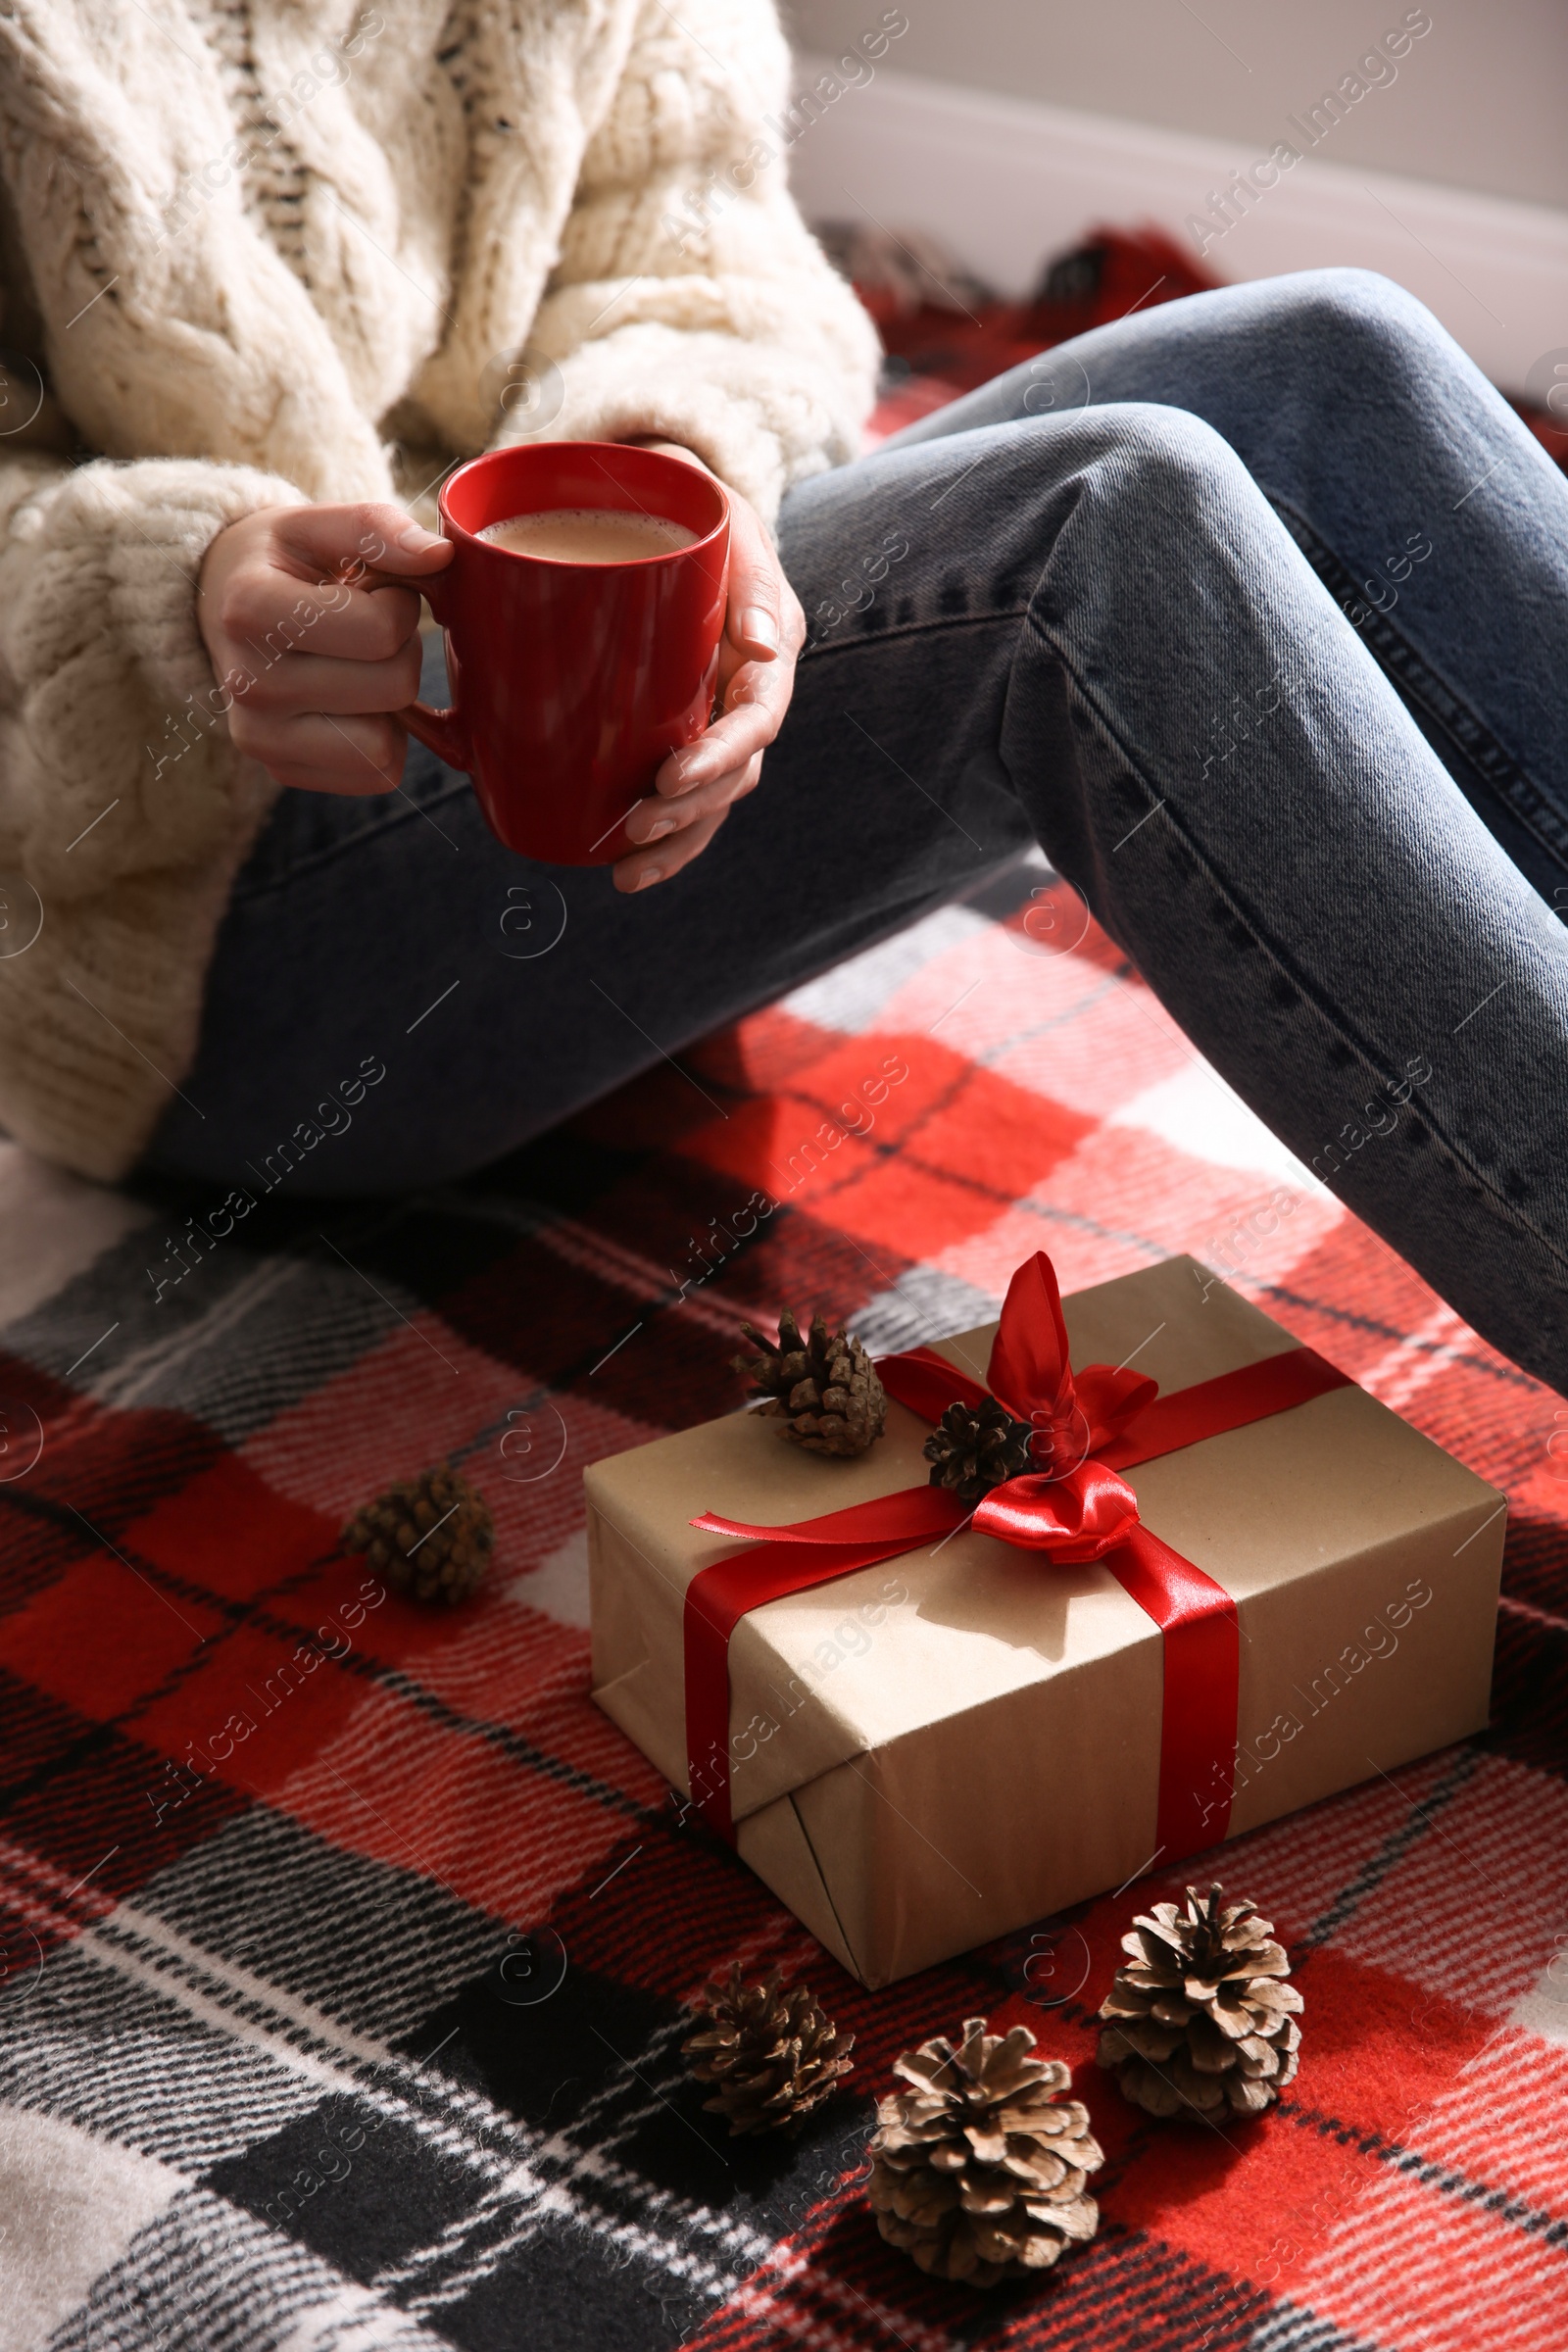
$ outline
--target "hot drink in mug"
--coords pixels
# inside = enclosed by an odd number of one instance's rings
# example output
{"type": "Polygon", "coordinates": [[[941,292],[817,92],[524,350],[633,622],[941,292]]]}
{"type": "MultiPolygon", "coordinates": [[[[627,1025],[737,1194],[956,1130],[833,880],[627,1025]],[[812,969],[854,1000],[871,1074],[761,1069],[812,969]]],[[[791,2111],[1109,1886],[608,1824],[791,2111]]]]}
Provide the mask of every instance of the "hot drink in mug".
{"type": "Polygon", "coordinates": [[[557,563],[613,564],[666,554],[695,543],[696,532],[662,515],[607,509],[574,508],[519,514],[485,527],[478,535],[488,544],[557,563]]]}
{"type": "Polygon", "coordinates": [[[440,526],[457,550],[449,566],[425,585],[432,611],[445,631],[451,705],[441,711],[416,702],[401,713],[413,734],[472,778],[486,820],[504,845],[536,858],[567,864],[610,864],[629,850],[623,819],[649,791],[665,757],[703,732],[711,714],[727,585],[729,508],[722,486],[700,468],[656,451],[614,444],[559,441],[488,453],[456,470],[440,493],[440,526]]]}

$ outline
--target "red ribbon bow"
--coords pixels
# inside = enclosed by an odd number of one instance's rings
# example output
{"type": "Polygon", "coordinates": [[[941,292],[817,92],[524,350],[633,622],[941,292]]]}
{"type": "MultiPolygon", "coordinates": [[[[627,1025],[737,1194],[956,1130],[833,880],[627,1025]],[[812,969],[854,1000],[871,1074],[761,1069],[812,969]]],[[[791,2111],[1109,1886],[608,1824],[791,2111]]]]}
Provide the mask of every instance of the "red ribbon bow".
{"type": "MultiPolygon", "coordinates": [[[[1095,1364],[1074,1376],[1054,1270],[1047,1254],[1037,1251],[1012,1277],[988,1364],[988,1390],[1017,1421],[1031,1426],[1030,1452],[1040,1469],[1017,1476],[993,1489],[973,1512],[973,1528],[1027,1549],[1046,1551],[1066,1565],[1099,1559],[1127,1539],[1140,1520],[1136,1494],[1101,1455],[1158,1392],[1155,1381],[1123,1369],[1095,1364]]],[[[977,1408],[988,1391],[932,1350],[921,1348],[880,1359],[877,1367],[890,1396],[934,1423],[954,1401],[977,1408]]],[[[693,1522],[726,1532],[714,1521],[693,1522]]]]}
{"type": "MultiPolygon", "coordinates": [[[[1011,1278],[988,1365],[989,1392],[1031,1430],[1032,1469],[995,1488],[971,1514],[949,1490],[927,1484],[785,1527],[755,1526],[705,1513],[690,1523],[699,1530],[742,1538],[748,1546],[698,1571],[687,1588],[684,1617],[688,1767],[691,1795],[712,1827],[730,1841],[728,1641],[737,1621],[753,1608],[952,1535],[965,1525],[1066,1564],[1100,1561],[1162,1631],[1163,1696],[1156,1832],[1156,1853],[1170,1862],[1219,1840],[1226,1833],[1236,1754],[1239,1635],[1235,1603],[1224,1589],[1142,1524],[1136,1494],[1118,1471],[1304,1402],[1349,1380],[1310,1348],[1298,1348],[1160,1397],[1156,1382],[1123,1368],[1093,1364],[1074,1375],[1054,1270],[1045,1252],[1036,1252],[1011,1278]]],[[[933,1423],[955,1400],[978,1406],[988,1390],[930,1349],[920,1348],[876,1359],[889,1395],[933,1423]]]]}

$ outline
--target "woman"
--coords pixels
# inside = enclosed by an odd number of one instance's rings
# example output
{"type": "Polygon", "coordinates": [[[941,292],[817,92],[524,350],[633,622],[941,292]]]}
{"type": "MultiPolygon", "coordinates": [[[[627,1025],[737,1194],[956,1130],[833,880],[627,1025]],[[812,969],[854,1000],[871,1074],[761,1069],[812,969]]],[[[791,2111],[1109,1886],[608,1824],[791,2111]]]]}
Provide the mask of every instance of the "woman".
{"type": "Polygon", "coordinates": [[[9,0],[3,57],[7,415],[39,403],[3,444],[5,760],[0,818],[12,953],[0,957],[0,1122],[34,1148],[110,1179],[137,1165],[227,1185],[279,1160],[296,1192],[405,1188],[480,1167],[633,1071],[1041,844],[1212,1062],[1476,1327],[1522,1365],[1568,1392],[1564,940],[1552,907],[1568,901],[1568,485],[1420,306],[1380,280],[1337,271],[1196,298],[1081,337],[852,463],[876,365],[871,330],[798,220],[765,128],[785,95],[786,55],[765,0],[544,0],[379,11],[273,0],[9,0]],[[448,557],[409,513],[455,457],[530,432],[659,442],[713,468],[737,501],[723,715],[662,769],[613,874],[530,868],[488,837],[466,780],[407,747],[397,713],[419,683],[418,587],[448,557]],[[349,1083],[360,1108],[328,1145],[317,1105],[349,1083]]]}

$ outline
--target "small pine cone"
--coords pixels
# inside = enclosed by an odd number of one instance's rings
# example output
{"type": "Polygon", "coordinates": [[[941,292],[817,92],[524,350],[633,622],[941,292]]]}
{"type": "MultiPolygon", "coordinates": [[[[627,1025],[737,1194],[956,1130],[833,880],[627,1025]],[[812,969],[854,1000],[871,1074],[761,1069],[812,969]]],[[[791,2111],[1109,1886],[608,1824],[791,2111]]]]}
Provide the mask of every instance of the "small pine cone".
{"type": "Polygon", "coordinates": [[[1098,2050],[1099,2064],[1115,2072],[1124,2096],[1155,2116],[1210,2116],[1227,2110],[1261,2113],[1297,2073],[1302,1997],[1288,1978],[1289,1958],[1250,1900],[1221,1906],[1222,1888],[1215,1884],[1204,1896],[1189,1886],[1186,1913],[1170,1901],[1154,1905],[1152,1916],[1139,1915],[1121,1946],[1128,1956],[1099,2013],[1104,2024],[1098,2050]]]}
{"type": "Polygon", "coordinates": [[[754,1356],[736,1355],[731,1364],[754,1382],[753,1395],[766,1399],[760,1408],[763,1416],[783,1419],[783,1435],[809,1449],[848,1458],[867,1450],[886,1426],[886,1396],[879,1377],[861,1343],[841,1330],[830,1331],[822,1316],[814,1315],[804,1338],[795,1315],[788,1308],[780,1314],[776,1344],[747,1323],[741,1329],[761,1352],[754,1356]]]}
{"type": "Polygon", "coordinates": [[[929,2274],[980,2287],[1050,2268],[1070,2245],[1093,2239],[1099,2225],[1098,2205],[1086,2190],[1087,2178],[1104,2162],[1082,2103],[1056,2097],[1071,2080],[1065,2064],[1030,2057],[1036,2036],[1022,2025],[1004,2035],[987,2034],[984,2018],[970,2018],[958,2046],[939,2036],[901,2056],[893,2069],[911,2087],[878,2101],[879,2128],[868,2142],[872,2165],[868,2195],[881,2234],[929,2274]]]}
{"type": "Polygon", "coordinates": [[[422,1472],[417,1478],[398,1482],[362,1507],[341,1533],[345,1548],[364,1553],[368,1563],[394,1589],[421,1601],[455,1604],[470,1596],[485,1576],[493,1545],[493,1521],[488,1503],[461,1475],[444,1464],[422,1472]]]}
{"type": "Polygon", "coordinates": [[[682,2044],[697,2080],[718,2086],[704,2106],[727,2118],[732,2137],[797,2128],[852,2069],[853,2035],[839,2033],[807,1986],[782,1987],[782,1973],[776,1966],[762,1982],[743,1983],[738,1963],[732,1964],[729,1980],[709,1985],[699,2031],[682,2044]]]}
{"type": "Polygon", "coordinates": [[[1014,1419],[997,1399],[988,1396],[976,1409],[957,1401],[948,1407],[923,1448],[925,1457],[932,1465],[928,1483],[952,1489],[961,1500],[977,1504],[996,1487],[1032,1468],[1030,1425],[1014,1419]]]}

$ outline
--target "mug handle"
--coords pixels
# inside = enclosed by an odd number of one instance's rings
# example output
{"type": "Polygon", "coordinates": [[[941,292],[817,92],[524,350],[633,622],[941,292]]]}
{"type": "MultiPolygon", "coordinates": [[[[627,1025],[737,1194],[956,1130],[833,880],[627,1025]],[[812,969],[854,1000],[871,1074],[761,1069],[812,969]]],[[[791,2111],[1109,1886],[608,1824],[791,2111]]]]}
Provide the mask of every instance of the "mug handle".
{"type": "MultiPolygon", "coordinates": [[[[395,713],[414,737],[433,752],[445,764],[465,772],[472,769],[472,749],[466,720],[457,703],[439,710],[416,700],[395,713]]],[[[448,622],[447,599],[453,565],[421,582],[422,591],[438,624],[445,628],[448,622]]]]}

